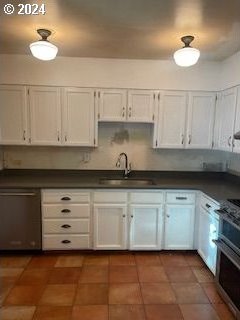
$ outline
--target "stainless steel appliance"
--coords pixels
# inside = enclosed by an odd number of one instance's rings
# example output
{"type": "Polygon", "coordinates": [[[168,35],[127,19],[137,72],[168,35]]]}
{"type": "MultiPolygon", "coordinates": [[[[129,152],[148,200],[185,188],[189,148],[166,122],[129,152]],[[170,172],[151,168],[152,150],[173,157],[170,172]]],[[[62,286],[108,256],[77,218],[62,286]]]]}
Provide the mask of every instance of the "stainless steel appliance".
{"type": "Polygon", "coordinates": [[[215,210],[220,214],[220,227],[218,240],[215,241],[218,249],[217,262],[216,282],[220,293],[228,304],[235,314],[237,319],[240,319],[240,199],[229,199],[229,200],[222,202],[219,210],[215,210]]]}
{"type": "Polygon", "coordinates": [[[0,189],[0,250],[26,250],[41,249],[41,202],[40,191],[36,189],[0,189]]]}

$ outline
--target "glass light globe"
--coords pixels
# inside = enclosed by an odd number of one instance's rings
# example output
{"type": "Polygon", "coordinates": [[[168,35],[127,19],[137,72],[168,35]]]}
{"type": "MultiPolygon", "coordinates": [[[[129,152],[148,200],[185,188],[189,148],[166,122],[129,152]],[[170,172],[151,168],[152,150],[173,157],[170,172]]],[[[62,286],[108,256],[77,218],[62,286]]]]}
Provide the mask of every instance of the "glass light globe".
{"type": "Polygon", "coordinates": [[[34,42],[29,45],[30,49],[33,56],[41,60],[48,61],[46,60],[51,60],[55,59],[56,55],[57,55],[58,49],[56,46],[49,42],[48,41],[40,40],[41,41],[34,42]]]}
{"type": "Polygon", "coordinates": [[[184,48],[177,50],[174,54],[174,59],[177,65],[184,67],[188,67],[193,65],[196,64],[200,56],[200,52],[198,49],[190,47],[184,47],[184,48]]]}

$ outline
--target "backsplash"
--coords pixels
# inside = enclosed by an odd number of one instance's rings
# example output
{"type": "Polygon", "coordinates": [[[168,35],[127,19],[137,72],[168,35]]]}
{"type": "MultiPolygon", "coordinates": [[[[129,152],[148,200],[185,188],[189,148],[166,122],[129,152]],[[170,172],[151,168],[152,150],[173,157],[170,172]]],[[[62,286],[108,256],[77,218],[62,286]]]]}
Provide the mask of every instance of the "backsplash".
{"type": "Polygon", "coordinates": [[[156,150],[152,149],[152,130],[153,128],[151,124],[131,124],[109,123],[99,123],[99,131],[98,148],[68,147],[38,147],[8,146],[4,147],[4,168],[34,168],[71,169],[78,169],[82,170],[86,169],[115,170],[115,166],[118,155],[122,152],[126,152],[132,165],[132,170],[152,170],[199,171],[203,170],[203,163],[217,163],[222,162],[225,168],[228,154],[220,151],[202,150],[188,150],[160,149],[156,150]]]}
{"type": "Polygon", "coordinates": [[[230,153],[229,152],[228,166],[228,170],[239,175],[240,175],[240,154],[230,153]]]}

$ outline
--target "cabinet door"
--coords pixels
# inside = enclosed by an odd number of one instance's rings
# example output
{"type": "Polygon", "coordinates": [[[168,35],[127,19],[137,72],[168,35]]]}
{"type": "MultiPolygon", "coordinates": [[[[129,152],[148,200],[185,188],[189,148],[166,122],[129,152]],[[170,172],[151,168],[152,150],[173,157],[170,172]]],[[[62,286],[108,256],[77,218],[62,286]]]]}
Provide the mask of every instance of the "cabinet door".
{"type": "Polygon", "coordinates": [[[187,141],[186,146],[187,148],[206,149],[211,149],[213,145],[213,136],[214,120],[215,110],[216,94],[211,92],[207,93],[201,92],[191,92],[189,95],[188,113],[187,130],[187,141]]]}
{"type": "Polygon", "coordinates": [[[0,109],[0,144],[28,144],[27,116],[27,109],[26,88],[22,86],[12,86],[2,85],[0,88],[0,102],[1,100],[0,109]]]}
{"type": "MultiPolygon", "coordinates": [[[[238,87],[237,90],[237,101],[236,114],[234,130],[234,134],[240,131],[240,87],[238,87]]],[[[233,143],[233,151],[237,153],[240,153],[240,140],[234,140],[233,143]]]]}
{"type": "Polygon", "coordinates": [[[112,121],[110,122],[119,121],[124,121],[126,120],[127,108],[127,91],[125,90],[109,89],[101,89],[98,93],[98,117],[99,121],[112,121]]]}
{"type": "Polygon", "coordinates": [[[153,91],[145,90],[129,90],[128,93],[128,105],[127,120],[133,122],[137,122],[152,123],[154,119],[154,93],[153,91]]]}
{"type": "Polygon", "coordinates": [[[60,92],[60,88],[39,86],[40,87],[30,87],[29,91],[30,99],[30,117],[31,139],[31,144],[40,145],[57,145],[61,144],[60,138],[61,130],[61,109],[60,92]]]}
{"type": "Polygon", "coordinates": [[[165,232],[165,249],[177,249],[181,250],[186,249],[193,249],[193,237],[194,227],[195,205],[166,205],[166,209],[165,232]]]}
{"type": "Polygon", "coordinates": [[[158,207],[151,205],[131,205],[130,224],[130,249],[137,250],[160,250],[162,247],[162,231],[163,227],[162,210],[162,206],[158,207]]]}
{"type": "Polygon", "coordinates": [[[126,249],[126,232],[127,214],[127,210],[126,205],[110,204],[94,204],[94,249],[115,249],[119,250],[122,249],[126,249]]]}
{"type": "Polygon", "coordinates": [[[237,95],[237,90],[238,89],[234,88],[233,89],[229,89],[224,91],[221,96],[220,110],[219,129],[219,147],[218,147],[220,150],[231,151],[232,149],[233,134],[235,118],[236,103],[237,95]]]}
{"type": "Polygon", "coordinates": [[[63,123],[63,141],[64,145],[83,146],[94,146],[94,134],[95,130],[94,111],[95,105],[94,91],[93,89],[73,88],[65,88],[63,91],[63,123]]]}
{"type": "Polygon", "coordinates": [[[216,266],[217,248],[213,241],[213,240],[217,239],[218,233],[218,227],[219,223],[218,220],[208,213],[205,209],[201,208],[200,210],[199,223],[199,238],[198,251],[200,255],[204,261],[211,271],[212,271],[214,275],[216,271],[216,266]]]}
{"type": "Polygon", "coordinates": [[[158,116],[158,123],[156,147],[159,148],[184,148],[185,140],[185,128],[186,112],[187,102],[186,97],[187,97],[186,93],[182,92],[172,91],[166,91],[161,94],[158,116]]]}

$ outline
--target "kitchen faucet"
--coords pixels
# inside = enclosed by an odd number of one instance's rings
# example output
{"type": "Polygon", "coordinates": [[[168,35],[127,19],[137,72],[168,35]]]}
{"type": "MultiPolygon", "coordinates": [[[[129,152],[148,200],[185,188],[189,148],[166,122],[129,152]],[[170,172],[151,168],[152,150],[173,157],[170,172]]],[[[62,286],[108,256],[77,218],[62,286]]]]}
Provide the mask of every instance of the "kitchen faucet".
{"type": "Polygon", "coordinates": [[[131,163],[128,163],[128,158],[126,153],[120,153],[119,155],[116,163],[116,167],[120,168],[121,162],[120,162],[123,155],[125,157],[125,161],[124,176],[125,179],[128,178],[131,171],[131,163]]]}

